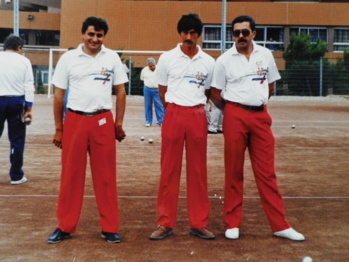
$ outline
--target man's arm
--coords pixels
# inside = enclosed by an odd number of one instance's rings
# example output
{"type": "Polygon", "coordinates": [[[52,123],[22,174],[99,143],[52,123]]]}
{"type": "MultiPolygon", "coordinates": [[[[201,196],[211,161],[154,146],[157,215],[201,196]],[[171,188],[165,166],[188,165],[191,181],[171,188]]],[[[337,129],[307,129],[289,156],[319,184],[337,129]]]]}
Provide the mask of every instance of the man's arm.
{"type": "Polygon", "coordinates": [[[224,110],[225,102],[221,95],[222,90],[211,87],[211,91],[210,96],[211,101],[216,105],[216,107],[222,110],[224,110]]]}
{"type": "Polygon", "coordinates": [[[165,95],[167,91],[167,86],[159,85],[159,91],[158,89],[160,99],[165,109],[167,106],[167,104],[165,100],[165,95]]]}
{"type": "Polygon", "coordinates": [[[23,117],[23,121],[26,125],[30,125],[31,121],[27,123],[24,122],[24,118],[25,119],[29,117],[32,121],[32,109],[34,98],[34,94],[35,92],[33,75],[32,66],[29,60],[27,60],[27,68],[25,76],[24,86],[25,94],[25,111],[23,117]]]}
{"type": "Polygon", "coordinates": [[[55,87],[54,102],[54,114],[55,128],[55,132],[53,140],[53,145],[54,143],[57,147],[62,148],[62,144],[63,126],[63,113],[64,95],[66,90],[61,88],[55,87]]]}
{"type": "Polygon", "coordinates": [[[273,95],[274,91],[275,82],[271,83],[269,83],[269,98],[268,96],[269,100],[272,95],[273,95]]]}
{"type": "Polygon", "coordinates": [[[114,85],[116,96],[116,102],[115,121],[115,132],[116,138],[120,143],[124,138],[125,140],[126,135],[125,131],[124,131],[122,126],[125,112],[126,102],[126,95],[124,83],[119,85],[114,85]]]}

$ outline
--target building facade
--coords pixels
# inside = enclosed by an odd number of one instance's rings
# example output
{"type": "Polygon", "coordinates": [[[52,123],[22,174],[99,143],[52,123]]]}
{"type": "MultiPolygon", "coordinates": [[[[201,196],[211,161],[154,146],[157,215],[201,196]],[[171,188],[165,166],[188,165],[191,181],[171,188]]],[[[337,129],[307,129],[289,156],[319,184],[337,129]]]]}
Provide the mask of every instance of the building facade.
{"type": "MultiPolygon", "coordinates": [[[[108,22],[110,30],[106,38],[106,46],[116,50],[139,50],[162,51],[172,49],[180,40],[176,28],[177,22],[183,13],[193,12],[198,13],[204,24],[204,28],[200,43],[204,50],[216,58],[221,52],[222,0],[183,1],[169,0],[73,0],[21,0],[19,16],[20,34],[27,41],[27,47],[40,49],[76,47],[81,41],[81,23],[87,16],[96,16],[105,18],[108,22]]],[[[232,45],[231,30],[230,24],[233,18],[239,15],[249,15],[255,18],[257,25],[256,42],[273,50],[275,58],[282,58],[282,53],[288,45],[292,33],[306,32],[311,36],[312,42],[319,38],[328,43],[328,52],[325,57],[332,58],[342,57],[344,48],[349,48],[349,0],[335,1],[317,0],[309,1],[259,0],[231,1],[227,0],[226,7],[227,28],[226,43],[226,49],[232,45]]],[[[0,0],[0,47],[6,36],[13,30],[13,0],[0,0]]],[[[36,66],[47,64],[48,58],[45,52],[40,55],[28,52],[28,56],[36,66]]],[[[136,67],[141,67],[145,65],[145,57],[133,59],[136,67]]]]}

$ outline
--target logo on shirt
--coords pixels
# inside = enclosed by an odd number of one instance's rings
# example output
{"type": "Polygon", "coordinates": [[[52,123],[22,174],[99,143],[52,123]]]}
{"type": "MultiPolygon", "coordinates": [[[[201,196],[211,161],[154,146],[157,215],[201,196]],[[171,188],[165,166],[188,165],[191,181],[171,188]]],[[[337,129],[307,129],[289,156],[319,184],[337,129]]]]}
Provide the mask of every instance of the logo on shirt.
{"type": "Polygon", "coordinates": [[[198,72],[194,75],[188,75],[184,77],[192,78],[194,80],[190,80],[189,83],[197,84],[198,85],[197,88],[201,88],[200,87],[205,85],[205,80],[207,79],[208,75],[207,73],[205,76],[205,74],[201,72],[198,72]]]}
{"type": "Polygon", "coordinates": [[[260,84],[264,84],[262,83],[266,80],[266,76],[269,71],[269,68],[264,69],[263,67],[258,67],[257,73],[256,74],[260,77],[256,77],[252,78],[252,81],[260,81],[260,84]]]}
{"type": "Polygon", "coordinates": [[[97,73],[93,75],[97,75],[94,79],[94,80],[103,81],[103,84],[107,83],[106,82],[111,80],[110,77],[114,72],[113,70],[108,70],[108,69],[103,67],[101,71],[97,74],[97,73]]]}

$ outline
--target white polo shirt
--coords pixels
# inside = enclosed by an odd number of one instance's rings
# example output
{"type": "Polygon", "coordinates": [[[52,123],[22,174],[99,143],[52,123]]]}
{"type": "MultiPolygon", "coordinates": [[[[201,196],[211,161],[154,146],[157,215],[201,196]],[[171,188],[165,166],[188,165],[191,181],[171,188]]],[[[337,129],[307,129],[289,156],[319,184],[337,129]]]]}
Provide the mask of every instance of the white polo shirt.
{"type": "Polygon", "coordinates": [[[69,87],[67,107],[75,110],[87,112],[93,112],[99,109],[112,109],[112,86],[122,84],[128,82],[128,78],[118,54],[102,45],[101,51],[97,55],[96,57],[92,57],[83,52],[82,48],[84,44],[80,44],[76,49],[66,52],[60,59],[56,67],[52,81],[55,86],[62,89],[66,89],[69,87]]]}
{"type": "Polygon", "coordinates": [[[259,45],[257,45],[253,40],[253,51],[249,60],[243,55],[238,52],[235,45],[217,59],[214,71],[214,74],[211,86],[216,88],[222,90],[222,96],[225,100],[251,106],[260,106],[268,103],[269,93],[269,88],[268,84],[272,83],[281,78],[273,56],[270,50],[259,45]]]}
{"type": "Polygon", "coordinates": [[[214,64],[214,59],[210,56],[202,51],[198,45],[199,50],[197,54],[191,59],[181,51],[180,44],[178,44],[177,47],[164,53],[160,56],[156,71],[157,80],[160,85],[167,86],[167,91],[165,95],[165,102],[172,103],[182,106],[195,106],[201,104],[206,104],[205,89],[209,89],[210,87],[213,74],[214,64]]]}
{"type": "Polygon", "coordinates": [[[144,85],[149,88],[158,88],[158,84],[156,78],[156,68],[154,71],[150,70],[148,66],[142,69],[140,77],[141,80],[144,81],[144,85]]]}
{"type": "Polygon", "coordinates": [[[0,96],[25,96],[26,106],[32,106],[34,99],[34,91],[35,93],[33,74],[32,66],[30,60],[22,55],[17,53],[13,51],[2,51],[0,54],[0,96]]]}

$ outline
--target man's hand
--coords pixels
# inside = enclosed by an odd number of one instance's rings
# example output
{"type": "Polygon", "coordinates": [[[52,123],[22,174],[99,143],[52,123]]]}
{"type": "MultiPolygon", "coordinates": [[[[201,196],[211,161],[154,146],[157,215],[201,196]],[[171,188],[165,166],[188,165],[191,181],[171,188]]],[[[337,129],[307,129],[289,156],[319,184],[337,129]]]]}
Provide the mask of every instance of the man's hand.
{"type": "Polygon", "coordinates": [[[53,142],[53,143],[56,147],[61,148],[62,148],[62,138],[63,130],[58,129],[58,131],[57,129],[54,135],[53,142]]]}
{"type": "Polygon", "coordinates": [[[125,139],[126,135],[125,131],[123,130],[122,126],[119,126],[115,125],[115,130],[116,140],[118,140],[120,142],[125,139]]]}
{"type": "Polygon", "coordinates": [[[30,111],[26,111],[23,116],[22,118],[22,122],[26,125],[30,125],[32,121],[32,115],[30,111]],[[28,122],[25,121],[26,118],[30,118],[30,121],[28,122]]]}

